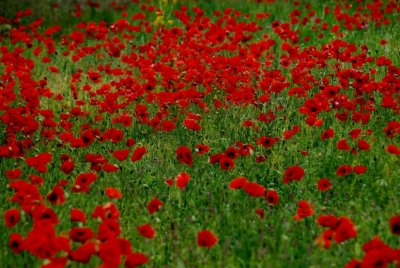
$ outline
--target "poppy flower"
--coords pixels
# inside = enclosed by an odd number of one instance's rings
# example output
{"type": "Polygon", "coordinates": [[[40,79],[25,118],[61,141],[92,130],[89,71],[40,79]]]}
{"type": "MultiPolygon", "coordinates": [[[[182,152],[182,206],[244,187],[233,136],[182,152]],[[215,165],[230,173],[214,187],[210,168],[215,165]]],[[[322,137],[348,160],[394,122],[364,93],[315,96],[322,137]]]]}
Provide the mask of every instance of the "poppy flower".
{"type": "Polygon", "coordinates": [[[122,198],[122,194],[121,193],[118,189],[111,187],[106,187],[105,192],[108,198],[113,199],[118,199],[122,198]]]}
{"type": "Polygon", "coordinates": [[[342,165],[338,167],[336,171],[336,175],[339,176],[345,176],[351,174],[353,170],[351,166],[347,165],[342,165]]]}
{"type": "Polygon", "coordinates": [[[7,178],[10,180],[18,179],[21,175],[22,173],[21,169],[15,169],[13,170],[7,170],[5,173],[7,178]]]}
{"type": "Polygon", "coordinates": [[[28,166],[32,167],[38,171],[39,172],[43,173],[47,172],[47,167],[46,165],[52,160],[52,156],[51,153],[42,153],[35,155],[36,156],[26,158],[25,161],[28,165],[28,166]]]}
{"type": "Polygon", "coordinates": [[[257,144],[260,145],[261,145],[265,148],[271,148],[274,144],[280,140],[279,138],[267,137],[263,136],[257,140],[257,144]]]}
{"type": "Polygon", "coordinates": [[[155,236],[155,230],[149,224],[146,224],[142,225],[137,227],[137,228],[141,236],[151,239],[155,236]]]}
{"type": "Polygon", "coordinates": [[[298,202],[298,208],[297,213],[294,217],[295,220],[301,220],[306,217],[308,217],[314,215],[314,210],[312,206],[305,200],[303,200],[298,202]]]}
{"type": "Polygon", "coordinates": [[[276,206],[279,200],[279,196],[277,192],[275,190],[271,189],[267,191],[266,198],[266,202],[271,205],[274,206],[276,206]]]}
{"type": "Polygon", "coordinates": [[[186,187],[190,179],[190,175],[188,173],[184,172],[179,174],[175,177],[175,179],[177,187],[182,189],[186,187]]]}
{"type": "Polygon", "coordinates": [[[20,212],[19,210],[15,208],[10,208],[12,209],[8,209],[4,214],[4,216],[6,223],[6,224],[8,228],[12,228],[14,226],[19,222],[20,218],[20,212]]]}
{"type": "Polygon", "coordinates": [[[231,181],[229,185],[229,189],[239,189],[243,187],[247,182],[247,178],[243,177],[239,177],[237,178],[236,178],[232,180],[231,181]]]}
{"type": "Polygon", "coordinates": [[[109,173],[118,171],[119,170],[118,166],[117,166],[113,164],[108,163],[104,163],[101,167],[104,172],[109,172],[109,173]]]}
{"type": "Polygon", "coordinates": [[[330,189],[332,185],[331,184],[330,180],[326,178],[323,178],[318,181],[318,185],[317,185],[319,190],[322,191],[326,191],[330,189]]]}
{"type": "Polygon", "coordinates": [[[303,168],[299,166],[289,166],[285,171],[285,175],[283,179],[283,181],[286,185],[287,184],[293,181],[299,181],[304,177],[305,173],[303,168]]]}
{"type": "Polygon", "coordinates": [[[266,161],[268,159],[263,155],[258,155],[256,158],[256,163],[261,163],[266,161]]]}
{"type": "Polygon", "coordinates": [[[359,165],[361,166],[355,166],[353,167],[353,171],[358,175],[365,173],[367,171],[367,167],[365,166],[359,165]]]}
{"type": "Polygon", "coordinates": [[[64,162],[63,162],[60,167],[61,171],[65,174],[67,175],[71,173],[73,170],[75,166],[74,162],[72,160],[68,160],[64,162]]]}
{"type": "Polygon", "coordinates": [[[317,245],[321,245],[322,246],[326,249],[328,249],[332,246],[331,245],[333,238],[334,233],[332,230],[328,229],[321,233],[315,240],[317,245]]]}
{"type": "Polygon", "coordinates": [[[185,119],[184,119],[183,123],[187,128],[192,130],[197,131],[201,130],[201,128],[200,124],[199,124],[193,119],[187,118],[185,119]]]}
{"type": "Polygon", "coordinates": [[[198,144],[198,146],[197,144],[195,150],[197,154],[198,155],[202,155],[209,152],[210,151],[210,147],[206,145],[202,144],[198,144]]]}
{"type": "Polygon", "coordinates": [[[135,268],[148,262],[148,259],[144,254],[140,253],[131,253],[126,256],[125,267],[128,268],[135,268]]]}
{"type": "Polygon", "coordinates": [[[151,214],[152,214],[159,210],[160,207],[163,206],[163,201],[162,203],[159,199],[155,198],[153,199],[149,202],[149,203],[147,207],[148,212],[151,214]]]}
{"type": "Polygon", "coordinates": [[[386,148],[386,152],[396,155],[400,155],[400,149],[394,145],[393,144],[389,144],[386,148]]]}
{"type": "Polygon", "coordinates": [[[369,150],[370,148],[370,146],[368,142],[362,139],[360,140],[359,141],[358,139],[357,144],[360,150],[369,150]]]}
{"type": "Polygon", "coordinates": [[[317,220],[317,223],[322,226],[325,227],[327,227],[333,229],[337,224],[338,220],[336,216],[332,215],[320,215],[317,220]]]}
{"type": "Polygon", "coordinates": [[[197,235],[197,242],[198,246],[202,247],[206,247],[211,248],[217,244],[218,240],[217,236],[210,231],[208,230],[201,230],[203,231],[199,231],[197,235]]]}
{"type": "Polygon", "coordinates": [[[216,153],[218,154],[211,155],[209,159],[209,162],[210,164],[219,163],[221,158],[225,155],[221,153],[216,153]]]}
{"type": "Polygon", "coordinates": [[[230,147],[229,148],[225,150],[224,154],[225,156],[230,158],[232,159],[236,159],[239,155],[238,150],[232,146],[230,147]]]}
{"type": "Polygon", "coordinates": [[[121,229],[118,221],[114,218],[107,218],[102,221],[102,222],[98,227],[97,236],[97,240],[104,242],[118,237],[121,233],[121,229]]]}
{"type": "Polygon", "coordinates": [[[340,150],[348,150],[346,151],[350,150],[350,148],[349,144],[348,144],[346,139],[343,139],[339,140],[336,146],[337,149],[340,150]]]}
{"type": "Polygon", "coordinates": [[[14,233],[10,234],[10,235],[8,244],[10,249],[15,253],[17,254],[24,250],[24,239],[21,235],[16,233],[14,233]]]}
{"type": "Polygon", "coordinates": [[[96,247],[94,242],[90,242],[90,241],[80,246],[74,250],[71,250],[69,253],[69,257],[70,259],[80,263],[88,263],[90,260],[92,255],[95,255],[97,252],[96,247]]]}
{"type": "Polygon", "coordinates": [[[260,219],[264,219],[265,213],[263,209],[261,208],[257,208],[256,207],[255,212],[259,217],[260,219]]]}
{"type": "Polygon", "coordinates": [[[54,224],[58,224],[59,223],[59,219],[56,213],[51,208],[44,205],[36,206],[32,213],[32,218],[34,222],[44,221],[48,223],[54,224]]]}
{"type": "Polygon", "coordinates": [[[133,152],[133,154],[131,158],[132,162],[135,162],[141,160],[146,153],[146,147],[143,146],[141,147],[136,148],[133,152]]]}
{"type": "Polygon", "coordinates": [[[349,134],[351,138],[351,139],[355,139],[358,138],[362,131],[362,129],[354,129],[350,131],[349,134]]]}
{"type": "Polygon", "coordinates": [[[94,237],[94,232],[88,227],[75,227],[71,229],[69,233],[69,237],[72,241],[77,242],[84,243],[94,237]]]}
{"type": "Polygon", "coordinates": [[[37,185],[42,186],[44,182],[44,181],[43,177],[31,174],[30,176],[29,174],[29,178],[32,183],[37,185]]]}
{"type": "Polygon", "coordinates": [[[219,159],[220,167],[223,170],[231,170],[235,167],[235,163],[234,163],[233,159],[229,158],[231,157],[222,156],[220,160],[219,159]]]}
{"type": "Polygon", "coordinates": [[[165,181],[166,184],[170,186],[173,186],[174,182],[174,180],[169,178],[166,178],[165,181]]]}
{"type": "Polygon", "coordinates": [[[165,121],[163,121],[161,125],[162,130],[166,132],[170,132],[174,130],[176,127],[175,123],[173,121],[167,120],[165,121]]]}
{"type": "Polygon", "coordinates": [[[75,221],[85,223],[86,221],[86,216],[84,212],[79,209],[75,208],[72,208],[70,212],[70,221],[73,222],[75,221]]]}
{"type": "Polygon", "coordinates": [[[130,149],[123,149],[121,150],[117,150],[113,152],[113,156],[118,160],[120,161],[124,161],[128,156],[130,152],[130,149]]]}
{"type": "Polygon", "coordinates": [[[97,180],[97,175],[94,173],[81,173],[83,174],[79,174],[75,180],[74,184],[72,187],[72,191],[75,192],[86,192],[86,194],[89,190],[89,187],[93,182],[97,180]]]}
{"type": "Polygon", "coordinates": [[[129,137],[126,141],[125,145],[129,147],[131,147],[135,145],[136,143],[136,141],[134,139],[130,138],[129,137]]]}
{"type": "Polygon", "coordinates": [[[390,218],[390,230],[393,234],[398,235],[400,236],[400,215],[396,215],[398,216],[394,216],[390,218]]]}
{"type": "Polygon", "coordinates": [[[351,238],[353,238],[357,235],[357,231],[354,224],[351,220],[346,217],[340,217],[334,229],[333,230],[335,231],[334,238],[337,243],[341,243],[351,238]]]}
{"type": "Polygon", "coordinates": [[[59,205],[64,204],[66,200],[64,191],[61,186],[55,185],[57,186],[54,186],[51,192],[46,197],[49,202],[54,205],[58,204],[59,205]]]}
{"type": "Polygon", "coordinates": [[[254,197],[260,197],[264,196],[266,189],[265,187],[255,182],[247,182],[247,183],[243,185],[243,190],[251,196],[254,197]]]}
{"type": "Polygon", "coordinates": [[[334,137],[334,130],[330,128],[326,130],[322,133],[320,138],[323,140],[325,140],[330,139],[334,137]]]}
{"type": "Polygon", "coordinates": [[[191,152],[190,149],[185,146],[180,146],[176,151],[176,156],[179,162],[182,163],[189,165],[187,166],[192,166],[193,162],[193,157],[191,152]]]}

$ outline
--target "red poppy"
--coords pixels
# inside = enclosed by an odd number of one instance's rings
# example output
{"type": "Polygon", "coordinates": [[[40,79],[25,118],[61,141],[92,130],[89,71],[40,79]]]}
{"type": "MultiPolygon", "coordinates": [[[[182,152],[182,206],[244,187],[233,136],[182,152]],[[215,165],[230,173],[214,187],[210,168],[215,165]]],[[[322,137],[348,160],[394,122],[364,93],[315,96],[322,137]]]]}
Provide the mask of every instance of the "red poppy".
{"type": "Polygon", "coordinates": [[[210,231],[208,230],[201,230],[203,231],[199,231],[197,235],[197,242],[198,246],[202,247],[206,247],[211,248],[217,244],[218,240],[217,236],[210,231]]]}
{"type": "Polygon", "coordinates": [[[264,155],[258,155],[256,158],[256,162],[259,163],[265,162],[267,159],[264,155]]]}
{"type": "Polygon", "coordinates": [[[332,185],[331,184],[330,180],[326,178],[323,178],[318,181],[318,185],[317,185],[319,190],[322,191],[326,191],[330,189],[332,185]]]}
{"type": "Polygon", "coordinates": [[[19,222],[20,218],[20,212],[18,209],[14,208],[10,209],[8,209],[4,214],[4,219],[5,217],[6,224],[8,228],[12,228],[14,226],[19,222]]]}
{"type": "Polygon", "coordinates": [[[187,166],[192,166],[193,162],[193,157],[191,152],[190,149],[185,146],[180,146],[176,151],[176,156],[179,162],[182,163],[189,165],[187,166]]]}
{"type": "Polygon", "coordinates": [[[354,129],[350,131],[349,134],[351,138],[351,139],[355,139],[358,138],[362,131],[362,129],[354,129]]]}
{"type": "Polygon", "coordinates": [[[394,145],[392,144],[391,144],[387,146],[386,151],[386,152],[396,155],[400,155],[400,149],[394,145]]]}
{"type": "Polygon", "coordinates": [[[188,173],[184,172],[179,174],[175,177],[175,179],[177,187],[182,189],[186,187],[190,179],[190,175],[188,173]]]}
{"type": "Polygon", "coordinates": [[[49,202],[54,205],[59,205],[64,204],[66,200],[64,191],[61,186],[57,185],[55,186],[54,186],[51,192],[46,197],[49,202]]]}
{"type": "Polygon", "coordinates": [[[334,229],[335,233],[334,238],[337,243],[341,243],[351,238],[353,238],[357,235],[357,231],[354,224],[351,220],[346,217],[340,217],[334,229]]]}
{"type": "Polygon", "coordinates": [[[117,189],[112,187],[106,187],[105,192],[108,198],[113,199],[118,199],[122,198],[122,194],[121,194],[120,190],[117,189]]]}
{"type": "Polygon", "coordinates": [[[324,227],[327,227],[333,229],[337,224],[338,220],[336,216],[332,215],[320,215],[317,220],[318,224],[324,227]]]}
{"type": "Polygon", "coordinates": [[[160,207],[163,206],[164,203],[158,199],[157,198],[153,198],[155,199],[152,199],[149,203],[147,207],[148,212],[151,214],[152,214],[159,210],[160,207]]]}
{"type": "Polygon", "coordinates": [[[119,170],[118,166],[117,166],[113,164],[108,163],[104,163],[101,167],[104,172],[115,172],[119,170]]]}
{"type": "Polygon", "coordinates": [[[11,180],[17,179],[21,176],[22,172],[21,169],[15,169],[13,170],[7,170],[5,173],[7,178],[11,180]]]}
{"type": "Polygon", "coordinates": [[[130,152],[130,149],[123,149],[121,150],[117,150],[113,152],[113,156],[118,160],[120,161],[124,161],[128,156],[130,152]]]}
{"type": "Polygon", "coordinates": [[[360,150],[369,150],[370,148],[370,147],[369,143],[362,139],[360,140],[359,141],[358,139],[357,144],[360,150]]]}
{"type": "Polygon", "coordinates": [[[24,239],[21,235],[16,233],[14,233],[10,234],[10,235],[8,244],[10,249],[15,253],[17,254],[24,250],[24,239]]]}
{"type": "Polygon", "coordinates": [[[225,150],[224,154],[225,156],[230,158],[232,159],[236,159],[239,155],[238,150],[234,147],[233,146],[229,147],[229,148],[225,150]]]}
{"type": "Polygon", "coordinates": [[[44,182],[44,181],[43,177],[31,174],[30,176],[29,174],[29,178],[32,183],[37,185],[42,186],[44,182]]]}
{"type": "Polygon", "coordinates": [[[197,131],[201,130],[201,128],[200,124],[199,124],[193,119],[185,119],[183,122],[185,126],[189,129],[197,131]]]}
{"type": "Polygon", "coordinates": [[[165,181],[166,184],[170,186],[173,186],[174,182],[174,180],[169,178],[166,178],[165,181]]]}
{"type": "Polygon", "coordinates": [[[233,159],[230,158],[225,156],[222,156],[220,160],[219,159],[220,167],[223,170],[231,170],[235,167],[235,163],[234,163],[233,159]]]}
{"type": "Polygon", "coordinates": [[[260,145],[261,145],[265,148],[271,148],[274,144],[280,140],[279,138],[267,137],[263,136],[257,140],[257,144],[260,145]]]}
{"type": "Polygon", "coordinates": [[[308,217],[314,215],[314,210],[312,206],[305,200],[303,200],[298,202],[298,208],[297,213],[294,217],[295,220],[301,220],[306,217],[308,217]]]}
{"type": "Polygon", "coordinates": [[[47,172],[47,167],[46,165],[52,160],[52,156],[51,153],[41,153],[37,155],[32,157],[26,158],[25,161],[27,164],[35,169],[39,172],[43,173],[47,172]]]}
{"type": "Polygon", "coordinates": [[[367,171],[367,167],[365,166],[359,165],[361,166],[357,166],[353,167],[353,171],[358,175],[365,173],[367,171]]]}
{"type": "Polygon", "coordinates": [[[283,179],[283,181],[286,185],[287,184],[293,181],[299,181],[304,177],[305,173],[303,168],[299,166],[289,166],[285,171],[285,175],[283,179]]]}
{"type": "Polygon", "coordinates": [[[85,173],[78,175],[73,186],[72,187],[72,191],[75,192],[86,192],[86,194],[89,190],[89,187],[93,182],[97,180],[97,175],[94,173],[85,173]]]}
{"type": "Polygon", "coordinates": [[[247,178],[243,177],[239,177],[234,179],[230,182],[229,187],[229,189],[239,189],[243,187],[247,182],[247,178]]]}
{"type": "Polygon", "coordinates": [[[86,221],[86,216],[84,212],[79,209],[75,208],[72,208],[70,212],[70,218],[71,222],[76,221],[85,223],[86,221]]]}
{"type": "Polygon", "coordinates": [[[69,235],[70,239],[75,242],[85,243],[87,241],[93,238],[94,236],[94,232],[88,227],[75,227],[70,230],[69,235]]]}
{"type": "Polygon", "coordinates": [[[251,196],[254,197],[260,197],[264,196],[265,192],[266,192],[266,188],[263,186],[255,182],[247,182],[247,183],[243,185],[243,190],[251,196]]]}
{"type": "Polygon", "coordinates": [[[141,253],[131,253],[126,256],[125,267],[128,268],[135,268],[148,262],[148,258],[143,254],[141,253]]]}
{"type": "Polygon", "coordinates": [[[338,167],[336,171],[336,175],[339,176],[345,176],[351,174],[353,170],[351,166],[347,165],[342,165],[338,167]]]}
{"type": "Polygon", "coordinates": [[[390,230],[393,234],[398,235],[400,236],[400,215],[396,215],[398,216],[394,216],[390,218],[390,230]]]}
{"type": "Polygon", "coordinates": [[[74,162],[72,160],[68,160],[64,162],[63,162],[60,167],[61,171],[66,174],[68,175],[69,174],[72,172],[75,166],[74,162]]]}
{"type": "Polygon", "coordinates": [[[261,208],[257,208],[256,207],[255,212],[259,217],[260,219],[264,219],[265,213],[263,209],[261,208]]]}
{"type": "Polygon", "coordinates": [[[142,146],[144,147],[139,147],[135,149],[131,158],[132,162],[135,162],[141,160],[142,158],[146,153],[146,147],[142,146]]]}
{"type": "Polygon", "coordinates": [[[84,263],[88,263],[90,260],[92,255],[96,254],[97,252],[95,243],[90,241],[80,246],[74,250],[70,251],[69,254],[69,258],[77,262],[84,263]]]}
{"type": "Polygon", "coordinates": [[[138,227],[137,228],[141,236],[151,239],[155,236],[155,230],[149,224],[145,224],[138,227]]]}
{"type": "Polygon", "coordinates": [[[322,133],[320,138],[323,140],[326,140],[334,137],[334,130],[330,128],[326,130],[322,133]]]}
{"type": "Polygon", "coordinates": [[[117,219],[113,218],[105,218],[102,223],[99,225],[97,233],[97,240],[104,242],[118,237],[121,233],[121,231],[119,223],[118,223],[117,219]]]}
{"type": "Polygon", "coordinates": [[[197,146],[196,144],[196,148],[195,150],[198,155],[202,155],[209,152],[210,151],[210,147],[206,145],[202,144],[198,144],[197,146]]]}
{"type": "Polygon", "coordinates": [[[342,150],[348,150],[346,151],[350,150],[350,148],[349,144],[348,144],[346,139],[343,139],[339,140],[336,146],[337,149],[342,150]]]}
{"type": "Polygon", "coordinates": [[[266,202],[271,205],[276,206],[279,200],[279,196],[277,192],[275,190],[271,189],[267,191],[266,196],[266,202]]]}

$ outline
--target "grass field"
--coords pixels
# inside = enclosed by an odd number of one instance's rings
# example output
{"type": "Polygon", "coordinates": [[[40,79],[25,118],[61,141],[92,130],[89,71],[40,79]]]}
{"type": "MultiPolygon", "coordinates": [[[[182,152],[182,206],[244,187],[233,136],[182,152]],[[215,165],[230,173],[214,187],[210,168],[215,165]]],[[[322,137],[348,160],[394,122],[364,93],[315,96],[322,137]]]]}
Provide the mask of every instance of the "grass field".
{"type": "Polygon", "coordinates": [[[4,216],[0,228],[0,267],[200,267],[400,267],[400,4],[396,1],[316,1],[273,1],[269,0],[215,1],[144,0],[120,1],[5,1],[0,2],[0,211],[4,216]]]}

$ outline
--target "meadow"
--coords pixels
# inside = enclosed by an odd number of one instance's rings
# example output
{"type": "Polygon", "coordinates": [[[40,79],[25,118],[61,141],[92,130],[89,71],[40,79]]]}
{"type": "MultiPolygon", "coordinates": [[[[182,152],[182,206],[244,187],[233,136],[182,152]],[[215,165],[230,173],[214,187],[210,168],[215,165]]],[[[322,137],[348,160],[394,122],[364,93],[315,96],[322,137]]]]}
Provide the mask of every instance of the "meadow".
{"type": "Polygon", "coordinates": [[[19,1],[3,0],[0,5],[0,210],[3,217],[0,226],[0,267],[227,267],[338,267],[357,268],[400,267],[400,40],[400,5],[398,1],[367,0],[287,1],[262,0],[202,1],[198,0],[66,1],[19,1]]]}

